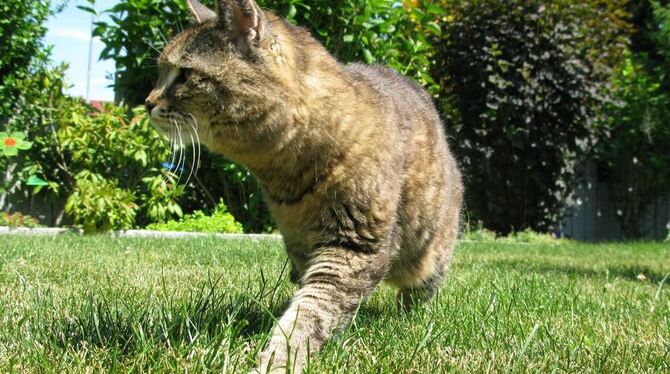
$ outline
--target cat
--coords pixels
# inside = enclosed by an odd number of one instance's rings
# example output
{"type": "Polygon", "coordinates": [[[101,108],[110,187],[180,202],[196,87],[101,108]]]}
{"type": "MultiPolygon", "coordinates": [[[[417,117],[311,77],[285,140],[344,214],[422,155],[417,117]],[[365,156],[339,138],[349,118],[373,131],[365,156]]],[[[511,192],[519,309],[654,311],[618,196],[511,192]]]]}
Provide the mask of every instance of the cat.
{"type": "Polygon", "coordinates": [[[347,326],[360,303],[384,280],[398,288],[397,303],[401,309],[429,300],[442,284],[459,232],[463,190],[459,169],[447,145],[445,133],[430,96],[422,88],[386,67],[357,64],[341,65],[310,33],[259,7],[253,0],[218,0],[216,12],[195,0],[186,0],[197,23],[170,40],[159,57],[159,81],[145,102],[154,126],[167,135],[177,127],[192,127],[202,145],[246,167],[258,180],[282,237],[292,266],[291,278],[299,287],[259,357],[257,372],[301,372],[309,354],[317,351],[333,335],[347,326]]]}

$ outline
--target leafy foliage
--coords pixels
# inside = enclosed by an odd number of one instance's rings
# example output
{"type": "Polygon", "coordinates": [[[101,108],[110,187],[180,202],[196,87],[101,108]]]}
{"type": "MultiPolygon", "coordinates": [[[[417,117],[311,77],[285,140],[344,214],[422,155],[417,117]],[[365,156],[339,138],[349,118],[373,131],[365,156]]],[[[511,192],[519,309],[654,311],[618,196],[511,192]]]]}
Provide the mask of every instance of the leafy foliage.
{"type": "Polygon", "coordinates": [[[462,240],[477,242],[487,242],[491,243],[495,242],[502,243],[514,243],[537,244],[563,244],[569,242],[569,240],[557,238],[550,234],[546,233],[536,232],[530,229],[526,229],[518,232],[512,232],[505,236],[498,235],[494,232],[482,227],[482,222],[478,222],[472,226],[468,225],[465,229],[462,236],[462,240]]]}
{"type": "Polygon", "coordinates": [[[27,227],[31,228],[40,226],[39,221],[35,218],[28,215],[23,214],[19,212],[12,213],[2,212],[0,215],[0,227],[27,227]]]}
{"type": "MultiPolygon", "coordinates": [[[[670,4],[666,0],[665,5],[659,1],[651,1],[652,9],[652,14],[649,33],[655,44],[659,53],[667,64],[670,60],[670,4]]],[[[670,79],[670,77],[665,76],[666,79],[670,79]]]]}
{"type": "Polygon", "coordinates": [[[76,177],[76,185],[73,193],[69,195],[65,207],[65,212],[73,217],[74,223],[83,227],[85,233],[92,233],[102,231],[108,231],[116,228],[127,229],[132,227],[138,207],[134,202],[135,197],[132,191],[118,187],[118,180],[110,180],[88,171],[81,171],[76,177]]]}
{"type": "MultiPolygon", "coordinates": [[[[8,0],[0,3],[0,131],[8,133],[21,132],[30,140],[38,133],[49,131],[48,118],[53,97],[61,97],[64,66],[52,67],[49,60],[50,49],[41,42],[46,30],[43,24],[49,16],[59,11],[60,7],[52,8],[53,2],[49,1],[23,0],[8,0]]],[[[0,209],[7,209],[27,198],[27,190],[24,182],[30,175],[40,174],[41,166],[33,157],[37,149],[19,152],[18,156],[0,157],[0,169],[2,173],[0,180],[0,209]]]]}
{"type": "MultiPolygon", "coordinates": [[[[664,1],[586,0],[523,0],[427,1],[351,0],[336,2],[321,0],[265,0],[258,3],[297,24],[308,28],[339,60],[383,63],[417,80],[437,98],[450,138],[466,175],[467,206],[473,219],[500,233],[551,229],[579,175],[579,167],[598,147],[601,173],[619,191],[612,195],[630,237],[640,231],[632,222],[643,213],[647,195],[666,190],[667,111],[670,82],[667,67],[670,62],[670,6],[664,1]],[[630,28],[627,10],[633,27],[631,53],[624,53],[630,28]]],[[[199,173],[188,188],[177,186],[171,174],[158,165],[167,159],[168,145],[149,125],[140,110],[129,117],[126,108],[109,106],[99,115],[92,108],[63,94],[63,67],[49,67],[48,50],[39,40],[44,33],[43,22],[50,12],[49,3],[10,0],[1,6],[0,26],[0,132],[22,131],[35,146],[10,158],[0,157],[4,178],[0,185],[0,206],[5,208],[7,191],[28,198],[30,189],[22,182],[33,174],[50,182],[45,191],[31,190],[68,201],[70,217],[81,225],[93,221],[95,228],[143,226],[151,222],[162,222],[197,209],[213,209],[222,198],[246,231],[270,231],[274,227],[256,181],[246,170],[218,156],[204,153],[199,173]],[[110,207],[120,210],[113,221],[97,221],[83,197],[103,194],[110,207]]],[[[116,86],[118,98],[130,104],[142,102],[156,77],[156,59],[165,42],[191,22],[184,2],[168,0],[133,0],[121,2],[108,10],[110,21],[97,24],[94,32],[107,46],[100,57],[117,62],[116,86]]]]}
{"type": "Polygon", "coordinates": [[[21,96],[20,82],[24,80],[41,67],[41,62],[47,59],[48,52],[45,53],[41,39],[46,32],[44,25],[46,18],[52,14],[50,1],[24,0],[5,0],[0,5],[0,55],[0,124],[4,125],[12,115],[17,108],[17,97],[21,96]]]}
{"type": "Polygon", "coordinates": [[[618,101],[607,107],[609,117],[606,124],[610,134],[610,140],[602,143],[598,157],[600,177],[610,185],[610,201],[615,211],[624,234],[628,238],[641,238],[644,231],[641,225],[648,207],[659,197],[666,197],[670,187],[670,97],[670,78],[667,70],[670,63],[670,4],[663,5],[657,1],[646,2],[648,12],[644,21],[636,21],[644,25],[633,40],[633,48],[615,75],[614,94],[618,101]]]}
{"type": "Polygon", "coordinates": [[[242,225],[236,221],[232,215],[228,212],[227,207],[223,201],[220,201],[215,207],[210,215],[207,215],[203,212],[199,210],[185,216],[178,221],[169,221],[164,223],[150,224],[146,229],[162,231],[179,231],[194,232],[217,233],[243,233],[242,225]]]}
{"type": "Polygon", "coordinates": [[[84,225],[85,229],[95,229],[105,230],[130,227],[134,224],[142,225],[151,222],[159,222],[183,214],[178,203],[183,188],[175,186],[173,174],[160,167],[161,162],[167,159],[169,152],[167,143],[150,124],[143,108],[134,109],[132,118],[128,119],[128,108],[106,104],[101,112],[94,113],[92,107],[71,99],[70,105],[61,109],[54,138],[37,138],[42,145],[42,152],[55,156],[55,167],[47,174],[50,181],[57,182],[56,193],[62,188],[68,197],[66,212],[71,215],[76,223],[84,225]],[[102,211],[96,213],[95,208],[105,207],[102,211]],[[108,215],[107,220],[99,215],[108,215]]]}
{"type": "Polygon", "coordinates": [[[530,228],[541,231],[548,231],[559,217],[565,200],[569,195],[578,175],[577,165],[582,162],[602,135],[599,126],[599,109],[608,102],[609,74],[612,65],[625,48],[624,24],[619,13],[610,11],[596,2],[517,0],[511,2],[499,0],[445,2],[448,16],[442,20],[443,38],[435,45],[439,50],[433,76],[442,76],[441,107],[448,120],[447,130],[457,141],[453,145],[463,168],[466,179],[467,206],[486,228],[502,233],[530,228]]]}

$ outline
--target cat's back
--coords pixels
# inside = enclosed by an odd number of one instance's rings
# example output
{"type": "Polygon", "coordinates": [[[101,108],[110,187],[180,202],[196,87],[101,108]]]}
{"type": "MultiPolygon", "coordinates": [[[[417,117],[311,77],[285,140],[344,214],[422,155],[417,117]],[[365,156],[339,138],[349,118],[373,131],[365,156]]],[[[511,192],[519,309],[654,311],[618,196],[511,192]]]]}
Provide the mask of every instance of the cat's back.
{"type": "Polygon", "coordinates": [[[366,65],[358,63],[346,65],[344,70],[354,79],[370,87],[379,98],[379,104],[383,112],[400,116],[400,125],[412,127],[418,123],[428,121],[430,126],[440,126],[439,117],[434,107],[432,99],[424,89],[411,80],[401,75],[392,69],[382,65],[366,65]]]}

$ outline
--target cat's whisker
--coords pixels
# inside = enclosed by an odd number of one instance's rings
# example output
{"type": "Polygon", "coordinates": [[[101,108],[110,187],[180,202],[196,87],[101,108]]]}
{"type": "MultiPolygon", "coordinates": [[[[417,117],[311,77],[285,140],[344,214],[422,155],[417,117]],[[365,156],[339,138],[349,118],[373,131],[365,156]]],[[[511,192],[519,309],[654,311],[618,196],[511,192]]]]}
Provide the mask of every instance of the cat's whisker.
{"type": "Polygon", "coordinates": [[[161,53],[161,49],[160,51],[157,47],[152,44],[154,43],[146,43],[148,46],[159,54],[161,53]]]}
{"type": "Polygon", "coordinates": [[[157,32],[159,37],[161,38],[164,45],[168,44],[168,41],[164,33],[158,28],[157,28],[153,30],[156,32],[157,32]]]}
{"type": "Polygon", "coordinates": [[[175,135],[175,130],[173,126],[169,131],[170,143],[170,153],[171,151],[169,162],[170,165],[173,165],[175,161],[176,154],[175,149],[176,144],[175,135]]]}
{"type": "Polygon", "coordinates": [[[199,168],[201,161],[201,144],[198,132],[198,126],[197,119],[192,114],[188,113],[191,118],[192,118],[193,122],[189,123],[192,128],[196,138],[197,144],[196,143],[197,149],[197,161],[195,171],[196,175],[199,168]]]}
{"type": "Polygon", "coordinates": [[[184,185],[187,186],[190,181],[195,169],[196,155],[196,148],[194,140],[193,132],[190,127],[188,127],[186,128],[190,137],[191,142],[192,154],[192,161],[190,166],[190,170],[185,183],[184,185]]]}
{"type": "Polygon", "coordinates": [[[172,125],[171,130],[171,134],[173,138],[172,151],[172,156],[169,165],[169,174],[171,178],[171,182],[175,184],[175,186],[179,182],[177,178],[177,170],[179,169],[181,161],[179,134],[179,126],[175,120],[171,118],[170,122],[172,125]]]}
{"type": "Polygon", "coordinates": [[[168,131],[169,145],[170,155],[168,161],[168,165],[167,172],[163,174],[162,182],[166,185],[170,183],[170,175],[172,172],[171,165],[174,165],[176,151],[175,153],[175,131],[172,126],[168,131]]]}
{"type": "Polygon", "coordinates": [[[181,180],[183,173],[183,169],[185,165],[186,157],[184,151],[184,145],[182,129],[180,124],[176,124],[176,127],[179,140],[179,154],[178,163],[176,169],[179,173],[177,180],[177,184],[181,180]]]}

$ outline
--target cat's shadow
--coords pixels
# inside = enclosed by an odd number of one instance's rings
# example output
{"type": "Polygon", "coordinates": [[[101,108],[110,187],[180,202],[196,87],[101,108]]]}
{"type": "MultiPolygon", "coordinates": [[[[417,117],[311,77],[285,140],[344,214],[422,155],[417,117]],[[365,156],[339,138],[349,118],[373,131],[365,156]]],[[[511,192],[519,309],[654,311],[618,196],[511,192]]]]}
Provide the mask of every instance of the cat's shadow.
{"type": "MultiPolygon", "coordinates": [[[[192,345],[197,339],[214,341],[223,335],[242,341],[268,334],[278,319],[288,307],[290,302],[290,293],[285,289],[278,293],[275,289],[240,291],[229,293],[217,282],[207,282],[185,295],[165,295],[151,299],[137,295],[127,295],[120,297],[118,293],[91,292],[65,315],[55,316],[48,322],[43,324],[45,343],[55,344],[59,348],[81,348],[91,346],[102,348],[112,348],[119,353],[131,355],[147,343],[169,346],[192,345]]],[[[363,303],[357,312],[358,318],[367,319],[382,318],[388,311],[363,303]]],[[[274,285],[283,288],[289,282],[288,277],[284,277],[274,285]]]]}

